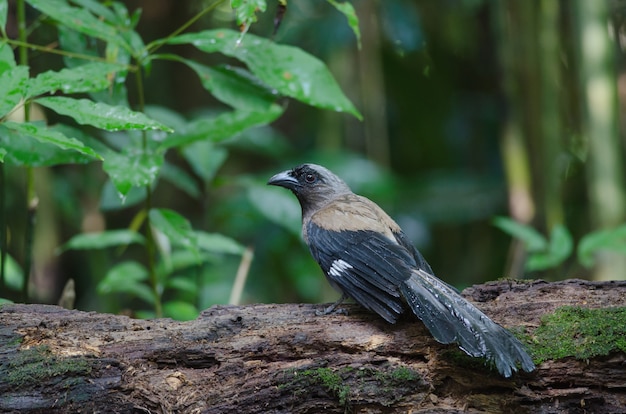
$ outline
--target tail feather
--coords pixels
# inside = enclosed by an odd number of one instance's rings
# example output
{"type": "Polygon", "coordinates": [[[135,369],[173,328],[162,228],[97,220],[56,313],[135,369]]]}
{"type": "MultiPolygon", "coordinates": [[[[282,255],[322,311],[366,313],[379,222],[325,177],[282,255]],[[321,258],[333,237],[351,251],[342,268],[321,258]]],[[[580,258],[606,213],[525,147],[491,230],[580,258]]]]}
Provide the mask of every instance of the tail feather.
{"type": "Polygon", "coordinates": [[[431,274],[422,270],[415,270],[411,277],[401,284],[400,289],[411,308],[418,318],[422,320],[436,340],[442,343],[448,343],[457,342],[462,350],[473,357],[484,357],[494,362],[499,372],[506,377],[510,377],[519,363],[524,371],[531,372],[535,367],[532,360],[525,350],[523,345],[508,331],[494,322],[478,309],[459,295],[456,290],[431,274]]]}

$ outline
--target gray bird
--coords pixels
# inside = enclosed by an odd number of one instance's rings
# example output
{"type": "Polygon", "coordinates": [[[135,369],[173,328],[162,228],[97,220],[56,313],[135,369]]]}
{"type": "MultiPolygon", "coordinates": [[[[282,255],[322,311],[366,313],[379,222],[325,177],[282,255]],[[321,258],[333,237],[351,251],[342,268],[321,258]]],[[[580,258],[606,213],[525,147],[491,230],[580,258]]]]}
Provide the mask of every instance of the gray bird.
{"type": "Polygon", "coordinates": [[[304,240],[332,286],[341,293],[341,298],[323,313],[330,313],[349,296],[362,306],[376,313],[390,323],[395,323],[408,306],[425,325],[436,340],[443,344],[458,343],[461,350],[474,357],[482,357],[494,362],[501,375],[509,378],[519,365],[528,373],[536,367],[520,342],[508,331],[494,322],[460,295],[457,290],[435,276],[430,266],[416,248],[412,245],[396,222],[371,200],[353,193],[344,181],[324,167],[313,164],[304,164],[273,176],[267,184],[290,189],[299,200],[302,210],[302,232],[304,240]]]}

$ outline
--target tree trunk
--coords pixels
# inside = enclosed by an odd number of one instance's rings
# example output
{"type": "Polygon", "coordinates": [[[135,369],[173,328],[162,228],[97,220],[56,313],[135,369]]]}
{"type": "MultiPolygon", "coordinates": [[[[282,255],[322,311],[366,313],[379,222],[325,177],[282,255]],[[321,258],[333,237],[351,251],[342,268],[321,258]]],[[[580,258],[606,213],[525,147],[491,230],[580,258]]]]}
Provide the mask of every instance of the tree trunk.
{"type": "MultiPolygon", "coordinates": [[[[456,346],[436,343],[421,323],[408,315],[394,326],[355,305],[343,306],[349,315],[315,316],[321,305],[279,305],[217,306],[204,311],[195,321],[179,322],[166,319],[136,320],[123,316],[73,311],[47,305],[5,305],[0,308],[0,412],[36,412],[201,413],[453,413],[498,412],[519,413],[626,413],[626,354],[618,352],[585,360],[566,358],[542,362],[532,374],[520,373],[507,380],[485,366],[483,361],[463,356],[456,346]]],[[[557,283],[500,281],[468,288],[463,294],[504,327],[526,328],[531,338],[543,315],[565,305],[599,308],[626,306],[626,282],[592,282],[572,280],[557,283]]]]}

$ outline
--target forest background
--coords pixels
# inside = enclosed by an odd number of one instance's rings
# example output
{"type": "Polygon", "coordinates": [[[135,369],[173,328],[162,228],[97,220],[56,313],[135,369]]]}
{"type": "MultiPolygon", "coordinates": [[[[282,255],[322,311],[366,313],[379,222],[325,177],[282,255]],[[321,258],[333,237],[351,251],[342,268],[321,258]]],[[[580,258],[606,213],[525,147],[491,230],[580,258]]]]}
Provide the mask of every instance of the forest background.
{"type": "Polygon", "coordinates": [[[67,298],[79,309],[189,319],[214,303],[329,302],[337,298],[300,238],[300,207],[290,193],[264,185],[272,174],[306,161],[323,164],[345,179],[355,191],[376,201],[395,218],[441,278],[460,288],[501,277],[558,279],[577,278],[612,280],[626,278],[626,248],[623,119],[619,117],[626,93],[623,66],[623,1],[386,0],[324,1],[188,1],[0,0],[2,36],[0,43],[0,218],[2,261],[1,300],[54,303],[67,298]]]}

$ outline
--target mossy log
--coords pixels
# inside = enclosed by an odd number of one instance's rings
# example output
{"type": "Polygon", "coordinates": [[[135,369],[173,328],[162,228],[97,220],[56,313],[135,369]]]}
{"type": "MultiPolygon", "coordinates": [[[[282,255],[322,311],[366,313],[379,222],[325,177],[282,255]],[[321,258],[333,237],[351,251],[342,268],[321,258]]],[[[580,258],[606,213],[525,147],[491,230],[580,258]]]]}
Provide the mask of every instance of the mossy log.
{"type": "Polygon", "coordinates": [[[455,346],[436,343],[421,323],[408,315],[394,326],[353,304],[343,306],[349,315],[337,314],[319,317],[314,312],[323,306],[291,304],[277,305],[216,306],[205,311],[195,321],[179,322],[166,319],[136,320],[123,316],[73,311],[46,305],[7,305],[0,307],[0,412],[235,413],[480,413],[626,413],[626,360],[623,322],[614,329],[599,328],[597,342],[588,331],[559,339],[558,328],[545,338],[537,333],[560,321],[546,318],[558,308],[568,306],[611,311],[614,318],[625,314],[614,314],[626,306],[626,282],[593,282],[571,280],[557,283],[500,281],[466,289],[463,294],[499,323],[513,330],[529,347],[539,363],[535,373],[519,373],[509,380],[501,377],[481,360],[465,357],[455,346]]]}

